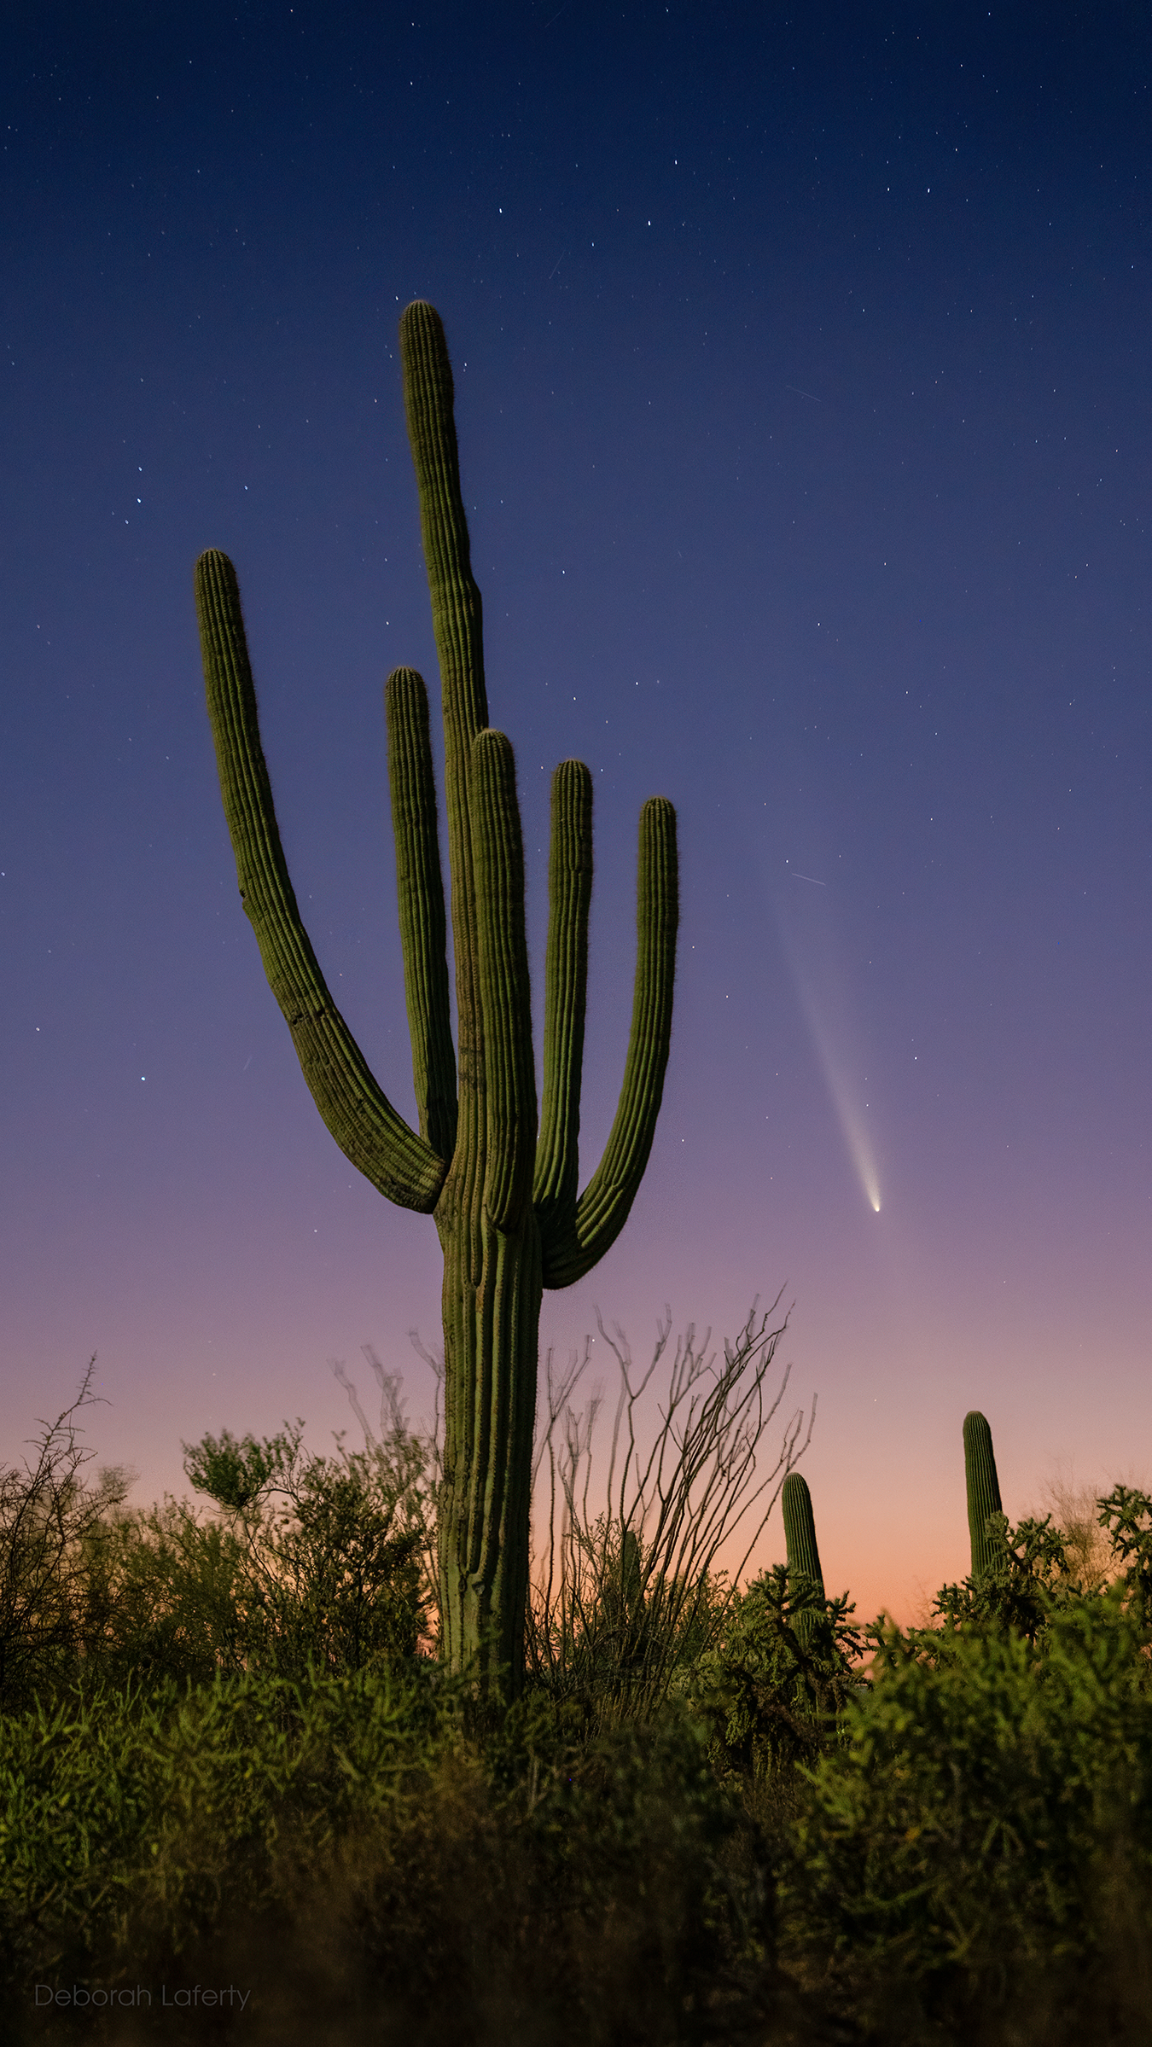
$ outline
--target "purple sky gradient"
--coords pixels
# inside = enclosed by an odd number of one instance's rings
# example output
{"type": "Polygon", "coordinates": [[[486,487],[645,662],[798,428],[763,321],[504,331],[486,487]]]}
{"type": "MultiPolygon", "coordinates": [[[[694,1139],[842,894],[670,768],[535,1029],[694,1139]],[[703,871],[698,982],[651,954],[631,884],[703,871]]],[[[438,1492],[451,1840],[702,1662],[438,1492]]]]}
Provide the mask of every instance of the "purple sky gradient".
{"type": "MultiPolygon", "coordinates": [[[[399,662],[436,674],[394,338],[402,304],[427,296],[447,323],[475,568],[485,597],[490,711],[517,747],[536,962],[542,954],[548,775],[572,753],[594,770],[597,846],[583,1133],[586,1177],[613,1115],[631,1003],[636,813],[653,791],[678,805],[684,894],[674,1047],[653,1159],[626,1231],[589,1280],[545,1300],[543,1339],[566,1353],[604,1316],[644,1351],[661,1310],[723,1334],[783,1287],[796,1398],[820,1397],[808,1473],[828,1585],[906,1614],[968,1556],[959,1427],[969,1406],[989,1414],[1009,1511],[1036,1506],[1050,1477],[1152,1483],[1152,919],[1149,290],[1152,29],[1132,6],[707,6],[271,4],[46,5],[0,29],[0,222],[0,909],[6,965],[0,1192],[0,1457],[67,1402],[93,1350],[103,1395],[90,1440],[140,1471],[137,1499],[183,1487],[179,1439],[305,1416],[314,1445],[352,1419],[327,1363],[373,1344],[424,1410],[431,1385],[406,1332],[438,1333],[439,1255],[432,1223],[388,1207],[342,1158],[311,1105],[238,900],[204,708],[191,590],[194,555],[220,545],[238,564],[281,828],[320,962],[388,1094],[413,1113],[387,812],[381,682],[399,662]]],[[[783,1554],[775,1522],[758,1561],[783,1554]]]]}

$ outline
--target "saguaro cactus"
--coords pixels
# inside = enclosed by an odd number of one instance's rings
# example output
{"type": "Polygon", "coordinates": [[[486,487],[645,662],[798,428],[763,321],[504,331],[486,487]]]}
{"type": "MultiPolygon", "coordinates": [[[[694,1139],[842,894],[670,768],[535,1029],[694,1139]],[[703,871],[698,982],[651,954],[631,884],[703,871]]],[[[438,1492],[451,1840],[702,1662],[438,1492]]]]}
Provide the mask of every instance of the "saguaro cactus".
{"type": "Polygon", "coordinates": [[[806,1578],[817,1588],[821,1599],[826,1596],[817,1543],[810,1491],[805,1478],[798,1471],[790,1471],[785,1478],[782,1490],[782,1508],[786,1543],[787,1565],[790,1578],[806,1578]]]}
{"type": "Polygon", "coordinates": [[[479,591],[473,579],[459,478],[451,370],[441,319],[429,304],[408,306],[399,324],[406,408],[441,677],[458,1046],[451,1045],[445,917],[426,691],[415,670],[395,669],[384,688],[406,998],[420,1132],[413,1131],[384,1095],[331,996],[301,919],[280,842],[260,736],[236,575],[226,555],[210,550],[196,564],[197,603],[210,716],[242,899],[314,1101],[345,1155],[391,1201],[435,1216],[444,1254],[445,1456],[438,1530],[443,1653],[450,1665],[517,1688],[522,1670],[539,1310],[543,1286],[562,1288],[586,1274],[623,1227],[649,1156],[669,1049],[678,909],[675,813],[665,798],[651,798],[640,812],[638,946],[632,1022],[620,1100],[604,1154],[582,1193],[578,1192],[578,1137],[592,863],[592,780],[586,765],[568,759],[553,774],[545,989],[543,1101],[539,1122],[532,1050],[521,831],[511,744],[488,724],[479,591]]]}
{"type": "Polygon", "coordinates": [[[971,1575],[974,1579],[986,1572],[994,1561],[996,1549],[986,1527],[989,1517],[1002,1511],[1001,1500],[990,1425],[980,1411],[970,1411],[965,1417],[963,1425],[967,1503],[971,1548],[971,1575]]]}

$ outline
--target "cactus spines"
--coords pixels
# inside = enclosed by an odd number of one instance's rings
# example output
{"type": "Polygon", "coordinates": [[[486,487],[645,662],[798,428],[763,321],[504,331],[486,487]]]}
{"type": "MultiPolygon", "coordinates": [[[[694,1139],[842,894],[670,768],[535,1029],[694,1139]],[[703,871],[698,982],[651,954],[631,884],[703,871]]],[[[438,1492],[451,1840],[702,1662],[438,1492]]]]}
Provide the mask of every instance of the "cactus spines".
{"type": "Polygon", "coordinates": [[[417,672],[399,667],[387,679],[385,702],[405,988],[419,1131],[412,1130],[382,1092],[331,997],[304,927],[284,860],[262,748],[236,575],[226,556],[211,550],[196,564],[197,603],[211,723],[242,898],[310,1089],[328,1127],[351,1161],[392,1201],[435,1216],[444,1256],[445,1451],[438,1522],[442,1651],[449,1664],[515,1690],[522,1674],[539,1308],[543,1286],[565,1287],[591,1269],[624,1225],[650,1152],[669,1049],[678,911],[675,811],[664,798],[649,799],[640,816],[637,965],[631,1031],[619,1104],[604,1154],[582,1194],[578,1190],[578,1140],[592,862],[592,783],[582,762],[564,761],[553,775],[542,1112],[538,1120],[524,914],[524,861],[512,746],[489,726],[483,664],[481,596],[473,578],[458,467],[451,369],[439,314],[416,302],[400,319],[405,408],[416,475],[441,686],[458,1043],[451,1040],[445,916],[426,690],[417,672]]]}
{"type": "Polygon", "coordinates": [[[786,1543],[787,1565],[790,1578],[804,1578],[817,1588],[821,1601],[826,1597],[816,1537],[810,1490],[804,1477],[797,1471],[787,1473],[782,1490],[782,1508],[786,1543]]]}
{"type": "Polygon", "coordinates": [[[970,1411],[965,1417],[963,1425],[967,1503],[971,1548],[971,1577],[976,1579],[989,1569],[997,1554],[996,1546],[988,1531],[987,1523],[991,1516],[1003,1512],[990,1427],[984,1415],[978,1411],[970,1411]]]}

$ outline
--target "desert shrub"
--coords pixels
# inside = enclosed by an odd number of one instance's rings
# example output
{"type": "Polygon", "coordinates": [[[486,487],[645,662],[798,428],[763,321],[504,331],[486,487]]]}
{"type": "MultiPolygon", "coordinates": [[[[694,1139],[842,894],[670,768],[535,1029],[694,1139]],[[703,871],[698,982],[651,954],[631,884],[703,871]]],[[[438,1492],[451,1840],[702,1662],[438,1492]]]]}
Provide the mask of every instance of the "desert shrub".
{"type": "Polygon", "coordinates": [[[1063,1544],[1069,1576],[1086,1592],[1100,1591],[1116,1574],[1116,1561],[1107,1530],[1100,1523],[1098,1494],[1092,1487],[1074,1485],[1069,1478],[1059,1477],[1047,1482],[1043,1491],[1054,1523],[1063,1544]]]}
{"type": "MultiPolygon", "coordinates": [[[[266,1440],[223,1434],[186,1447],[186,1472],[206,1505],[173,1500],[139,1513],[105,1491],[55,1556],[73,1592],[56,1664],[28,1664],[34,1681],[0,1720],[0,1943],[16,2036],[129,2038],[141,2015],[30,2011],[28,1985],[193,1984],[229,1974],[252,1988],[245,2038],[428,2041],[706,2041],[765,2010],[772,1994],[770,1884],[755,1827],[709,1766],[706,1732],[683,1702],[659,1700],[672,1670],[692,1667],[727,1591],[706,1570],[718,1489],[698,1466],[705,1519],[692,1520],[656,1466],[656,1553],[630,1527],[600,1528],[580,1581],[586,1621],[567,1638],[575,1673],[544,1664],[516,1709],[497,1720],[421,1655],[432,1511],[428,1448],[398,1430],[365,1431],[365,1449],[317,1459],[303,1450],[299,1423],[266,1440]]],[[[740,1415],[727,1433],[720,1454],[748,1461],[740,1415]]],[[[694,1365],[683,1416],[712,1384],[694,1365]]],[[[181,2038],[177,2011],[166,2014],[166,2038],[181,2038]]],[[[208,2018],[196,2011],[187,2037],[201,2037],[208,2018]]]]}
{"type": "MultiPolygon", "coordinates": [[[[139,1688],[210,1683],[218,1670],[242,1671],[252,1651],[257,1625],[244,1591],[245,1544],[222,1519],[200,1517],[185,1503],[169,1499],[146,1510],[120,1511],[105,1517],[88,1533],[82,1559],[86,1591],[85,1623],[69,1678],[111,1690],[125,1684],[139,1688]]],[[[38,1692],[43,1699],[50,1691],[42,1682],[38,1692]]]]}
{"type": "Polygon", "coordinates": [[[1129,1602],[1145,1631],[1152,1636],[1152,1496],[1121,1483],[1097,1503],[1099,1525],[1107,1533],[1118,1578],[1125,1588],[1129,1602]]]}
{"type": "MultiPolygon", "coordinates": [[[[1035,1641],[1057,1612],[1081,1596],[1083,1588],[1073,1573],[1063,1533],[1052,1525],[1051,1517],[1025,1519],[1014,1528],[1002,1512],[988,1516],[988,1536],[992,1554],[987,1568],[975,1576],[941,1588],[932,1608],[944,1641],[951,1630],[968,1626],[1009,1629],[1035,1641]]],[[[931,1629],[923,1634],[922,1652],[931,1656],[937,1637],[931,1629]]]]}
{"type": "MultiPolygon", "coordinates": [[[[27,1984],[178,1984],[234,1980],[250,1989],[244,2039],[485,2043],[699,2042],[735,2038],[734,2026],[761,2020],[775,1995],[769,1886],[752,1832],[709,1768],[702,1732],[679,1705],[666,1706],[648,1725],[617,1726],[589,1741],[568,1708],[536,1693],[487,1736],[469,1733],[463,1693],[420,1668],[290,1682],[264,1674],[222,1678],[179,1696],[90,1695],[8,1720],[0,1732],[0,1926],[18,2038],[68,2038],[71,2014],[29,2014],[27,1984]]],[[[127,2038],[120,2016],[114,2034],[86,2013],[85,2037],[127,2038]]],[[[183,2038],[175,2012],[165,2037],[183,2038]]]]}
{"type": "Polygon", "coordinates": [[[752,1780],[790,1773],[797,1765],[813,1763],[828,1741],[839,1739],[846,1702],[865,1681],[861,1661],[867,1637],[852,1621],[854,1609],[845,1596],[827,1600],[811,1580],[790,1575],[786,1566],[778,1565],[760,1575],[732,1601],[719,1641],[696,1659],[686,1686],[689,1698],[709,1729],[711,1762],[720,1775],[752,1780]]]}
{"type": "Polygon", "coordinates": [[[247,1618],[247,1654],[284,1671],[299,1671],[309,1664],[334,1670],[357,1670],[379,1656],[413,1656],[426,1629],[429,1601],[422,1568],[431,1511],[423,1446],[400,1425],[383,1440],[372,1439],[363,1450],[351,1451],[338,1438],[336,1455],[322,1457],[303,1449],[301,1422],[262,1442],[225,1435],[186,1447],[185,1467],[193,1485],[216,1502],[241,1556],[235,1595],[247,1618]]]}
{"type": "Polygon", "coordinates": [[[691,1327],[677,1343],[654,1420],[646,1413],[645,1398],[668,1347],[672,1320],[666,1313],[649,1364],[637,1369],[623,1333],[599,1330],[617,1366],[617,1391],[607,1457],[597,1466],[593,1445],[603,1397],[597,1392],[580,1412],[571,1404],[575,1385],[588,1364],[588,1352],[557,1377],[550,1366],[538,1424],[535,1478],[538,1505],[547,1492],[547,1511],[539,1515],[526,1633],[529,1678],[557,1698],[580,1697],[596,1726],[643,1717],[659,1707],[718,1636],[732,1596],[732,1583],[716,1564],[721,1551],[736,1549],[738,1578],[779,1494],[780,1486],[811,1432],[811,1418],[797,1411],[783,1423],[778,1449],[764,1443],[787,1392],[790,1367],[774,1377],[776,1350],[787,1323],[771,1324],[778,1299],[766,1315],[753,1308],[739,1336],[716,1355],[691,1327]]]}
{"type": "Polygon", "coordinates": [[[299,1423],[262,1442],[225,1433],[184,1448],[190,1481],[213,1503],[207,1510],[170,1498],[146,1511],[125,1508],[128,1475],[116,1469],[87,1484],[76,1416],[91,1397],[86,1376],[78,1402],[44,1430],[33,1458],[0,1474],[0,1704],[12,1711],[77,1683],[143,1686],[210,1682],[217,1671],[266,1670],[299,1676],[310,1666],[353,1672],[381,1658],[410,1658],[431,1640],[427,1562],[431,1505],[424,1447],[401,1426],[354,1452],[339,1439],[333,1455],[306,1452],[299,1423]]]}
{"type": "Polygon", "coordinates": [[[383,1810],[453,1724],[450,1700],[418,1666],[292,1681],[265,1672],[215,1676],[196,1688],[84,1688],[0,1721],[0,1934],[7,1960],[49,1971],[113,1959],[128,1941],[160,1944],[173,1955],[214,1923],[228,1898],[258,1903],[270,1893],[276,1857],[311,1858],[352,1822],[383,1810]]]}
{"type": "Polygon", "coordinates": [[[1101,2038],[1130,2038],[1124,2000],[1146,1995],[1152,1914],[1152,1706],[1142,1620],[1122,1583],[1102,1594],[1055,1603],[1038,1630],[972,1620],[935,1632],[889,1630],[878,1641],[871,1686],[846,1702],[845,1741],[816,1761],[797,1828],[787,1884],[792,1959],[831,1982],[841,2006],[869,2019],[877,2038],[918,2041],[936,2037],[1053,2042],[1074,2037],[1090,2006],[1101,2038]]]}
{"type": "Polygon", "coordinates": [[[89,1478],[77,1421],[91,1382],[18,1469],[0,1475],[0,1951],[13,2039],[149,2039],[146,2015],[32,2009],[29,1984],[245,1983],[244,2014],[169,2008],[165,2038],[197,2040],[242,2024],[246,2041],[556,2046],[862,2046],[1067,2047],[1085,2031],[1112,2047],[1144,2042],[1152,1999],[1152,1498],[1125,1486],[1095,1504],[1104,1562],[1082,1528],[997,1519],[990,1569],[940,1593],[926,1629],[857,1628],[852,1606],[777,1565],[739,1591],[715,1566],[720,1541],[758,1530],[803,1432],[793,1417],[773,1462],[755,1454],[785,1389],[768,1378],[778,1333],[756,1316],[720,1361],[686,1338],[655,1425],[636,1420],[646,1383],[623,1348],[605,1491],[596,1495],[588,1450],[597,1404],[572,1412],[573,1371],[550,1389],[537,1448],[553,1511],[536,1563],[525,1694],[504,1712],[432,1664],[436,1449],[404,1428],[392,1379],[370,1358],[383,1392],[380,1430],[364,1423],[365,1449],[307,1453],[299,1422],[264,1440],[223,1434],[184,1448],[199,1500],[128,1511],[122,1472],[89,1478]]]}
{"type": "Polygon", "coordinates": [[[41,1422],[41,1433],[21,1465],[0,1467],[0,1709],[27,1702],[39,1687],[70,1677],[94,1624],[91,1560],[97,1535],[126,1497],[131,1475],[121,1467],[101,1470],[93,1483],[87,1475],[94,1454],[83,1445],[80,1416],[97,1398],[92,1390],[95,1362],[92,1358],[83,1376],[76,1400],[52,1422],[41,1422]]]}

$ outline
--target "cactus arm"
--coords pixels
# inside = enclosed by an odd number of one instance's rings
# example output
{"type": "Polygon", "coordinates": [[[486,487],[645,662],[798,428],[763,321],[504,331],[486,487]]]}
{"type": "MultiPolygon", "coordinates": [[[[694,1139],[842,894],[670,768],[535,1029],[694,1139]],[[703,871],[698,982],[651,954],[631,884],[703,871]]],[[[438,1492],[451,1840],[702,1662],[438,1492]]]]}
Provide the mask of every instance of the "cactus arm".
{"type": "Polygon", "coordinates": [[[990,1516],[1003,1511],[990,1426],[982,1412],[970,1411],[965,1417],[963,1425],[967,1503],[971,1550],[971,1575],[974,1579],[987,1571],[995,1556],[995,1546],[988,1535],[987,1523],[990,1516]]]}
{"type": "Polygon", "coordinates": [[[569,1285],[589,1271],[614,1241],[627,1218],[648,1159],[661,1099],[670,1041],[678,908],[678,880],[675,811],[667,799],[656,797],[644,803],[640,821],[637,905],[638,947],[631,1032],[617,1113],[600,1163],[578,1201],[569,1227],[554,1221],[546,1231],[542,1228],[544,1285],[553,1289],[569,1285]]]}
{"type": "Polygon", "coordinates": [[[820,1598],[825,1599],[824,1583],[817,1542],[810,1491],[806,1481],[800,1473],[792,1471],[785,1478],[782,1490],[782,1507],[789,1576],[805,1578],[818,1588],[820,1598]]]}
{"type": "Polygon", "coordinates": [[[476,732],[488,726],[482,643],[482,600],[471,572],[469,538],[459,479],[458,450],[453,411],[454,385],[442,322],[433,307],[418,300],[405,309],[400,323],[405,409],[419,495],[423,544],[445,700],[453,722],[452,739],[462,736],[464,753],[458,765],[467,771],[467,751],[476,732]]]}
{"type": "Polygon", "coordinates": [[[450,1161],[455,1146],[457,1113],[455,1059],[452,1041],[446,951],[446,919],[437,827],[436,803],[426,689],[417,671],[400,667],[390,675],[385,687],[389,779],[396,854],[398,898],[407,1008],[420,1132],[440,1159],[450,1161]]]}
{"type": "Polygon", "coordinates": [[[588,925],[592,880],[592,779],[585,764],[571,759],[560,764],[553,774],[549,871],[549,919],[546,954],[542,1109],[534,1178],[533,1197],[543,1237],[557,1236],[573,1227],[578,1187],[578,1148],[580,1093],[586,1005],[588,925]]]}
{"type": "Polygon", "coordinates": [[[235,570],[226,556],[213,549],[200,557],[196,571],[196,595],[209,708],[225,812],[233,847],[242,901],[254,929],[269,983],[290,1028],[304,1077],[324,1120],[349,1160],[386,1196],[402,1206],[429,1213],[435,1206],[445,1173],[444,1164],[396,1112],[379,1087],[328,990],[299,913],[281,843],[262,745],[235,570]]]}
{"type": "Polygon", "coordinates": [[[471,801],[475,848],[478,925],[478,974],[485,1053],[486,1128],[484,1206],[496,1229],[506,1232],[517,1228],[529,1197],[536,1140],[536,1096],[530,1021],[529,978],[524,909],[524,863],[512,748],[503,733],[485,729],[474,741],[471,801]]]}
{"type": "Polygon", "coordinates": [[[399,324],[406,418],[418,490],[423,544],[441,678],[445,749],[445,788],[451,882],[451,909],[456,971],[459,1081],[466,1159],[478,1168],[483,1086],[483,1047],[476,977],[476,911],[469,787],[471,748],[477,733],[489,725],[483,663],[481,595],[471,573],[469,539],[459,479],[458,451],[453,412],[453,380],[442,323],[435,309],[419,300],[406,308],[399,324]]]}

